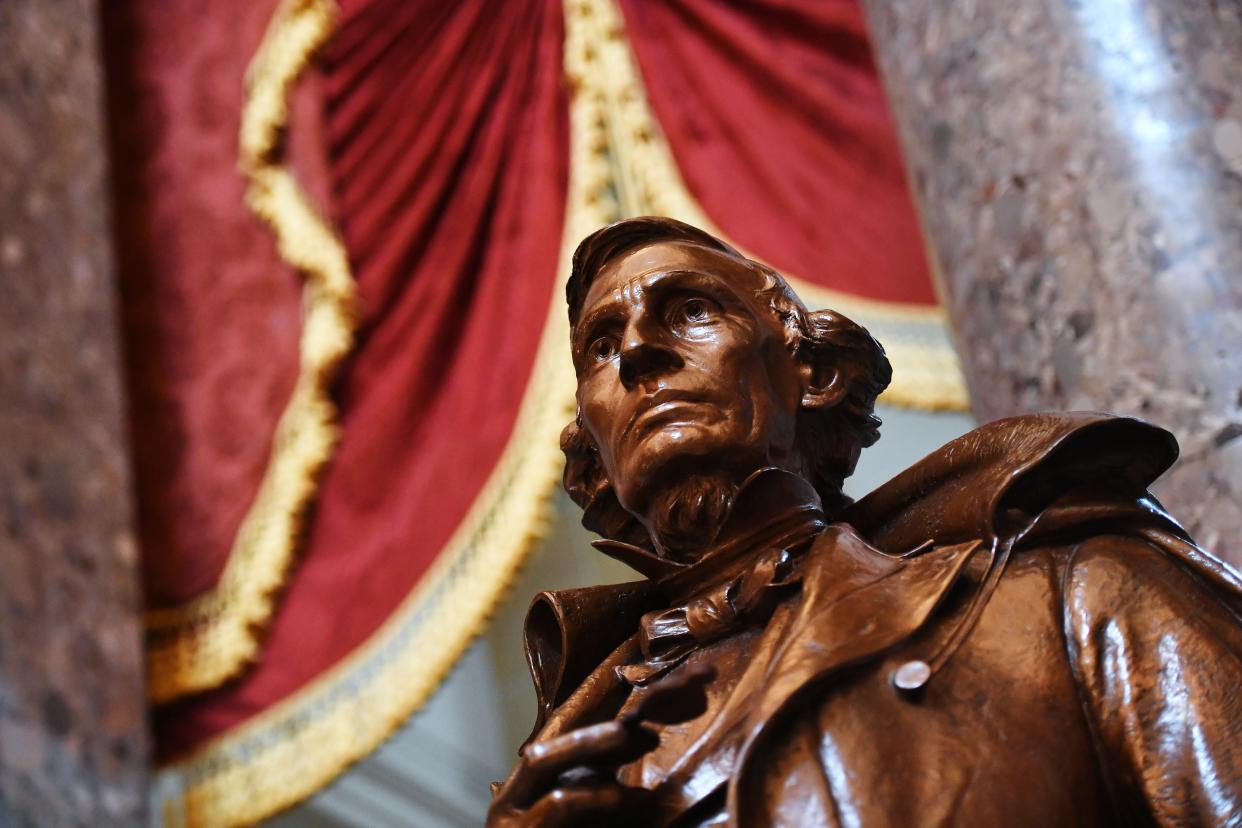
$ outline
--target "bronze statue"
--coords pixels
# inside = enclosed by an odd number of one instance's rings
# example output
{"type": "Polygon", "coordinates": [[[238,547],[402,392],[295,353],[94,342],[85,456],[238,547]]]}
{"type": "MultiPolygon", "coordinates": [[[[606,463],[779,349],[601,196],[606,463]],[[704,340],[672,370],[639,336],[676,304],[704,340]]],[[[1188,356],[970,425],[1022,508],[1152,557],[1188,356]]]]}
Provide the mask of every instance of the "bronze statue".
{"type": "Polygon", "coordinates": [[[1178,454],[1170,433],[1135,419],[1093,414],[1036,415],[993,422],[948,444],[855,503],[840,491],[863,449],[879,437],[873,402],[891,378],[887,358],[867,331],[833,311],[808,312],[779,275],[693,227],[663,218],[638,218],[608,226],[581,242],[567,289],[580,414],[562,434],[566,487],[602,540],[595,545],[643,574],[642,581],[537,595],[526,621],[526,645],[539,703],[536,727],[511,777],[497,789],[488,820],[492,826],[634,825],[847,826],[914,825],[1242,825],[1242,579],[1199,547],[1145,490],[1178,454]]]}

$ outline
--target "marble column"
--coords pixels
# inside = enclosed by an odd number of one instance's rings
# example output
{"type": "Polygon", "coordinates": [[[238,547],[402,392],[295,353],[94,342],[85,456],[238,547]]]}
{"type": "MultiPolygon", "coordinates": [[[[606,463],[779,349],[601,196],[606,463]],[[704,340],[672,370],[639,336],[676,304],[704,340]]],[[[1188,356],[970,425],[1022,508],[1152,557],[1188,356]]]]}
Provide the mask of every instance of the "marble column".
{"type": "Polygon", "coordinates": [[[1178,0],[863,0],[905,149],[907,163],[979,420],[1048,409],[1092,409],[1131,413],[1172,429],[1181,443],[1181,461],[1157,484],[1156,493],[1208,549],[1242,565],[1242,5],[1178,0]]]}
{"type": "Polygon", "coordinates": [[[148,748],[142,671],[140,605],[125,439],[114,276],[109,236],[101,72],[95,0],[0,0],[0,341],[0,826],[133,826],[144,825],[148,748]]]}

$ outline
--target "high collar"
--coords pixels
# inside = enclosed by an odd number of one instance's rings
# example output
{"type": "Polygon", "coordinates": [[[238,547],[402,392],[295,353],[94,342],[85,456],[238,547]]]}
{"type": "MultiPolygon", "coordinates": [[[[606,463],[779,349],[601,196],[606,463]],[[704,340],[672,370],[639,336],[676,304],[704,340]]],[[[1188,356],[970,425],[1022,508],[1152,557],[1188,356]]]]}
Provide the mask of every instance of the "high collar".
{"type": "Polygon", "coordinates": [[[656,583],[661,593],[673,601],[681,600],[718,581],[755,553],[772,548],[786,548],[804,543],[824,528],[825,520],[819,495],[810,483],[796,474],[774,467],[767,467],[752,473],[740,486],[731,506],[707,552],[691,565],[675,562],[637,546],[613,540],[598,540],[593,543],[596,549],[626,564],[656,583]]]}
{"type": "Polygon", "coordinates": [[[1079,491],[1125,498],[1141,498],[1150,484],[1171,465],[1178,455],[1177,442],[1169,432],[1138,419],[1086,412],[1029,415],[994,421],[954,440],[924,458],[848,508],[834,519],[851,524],[878,549],[898,555],[932,538],[936,543],[956,543],[968,540],[1002,538],[1016,531],[1062,496],[1079,491]]]}

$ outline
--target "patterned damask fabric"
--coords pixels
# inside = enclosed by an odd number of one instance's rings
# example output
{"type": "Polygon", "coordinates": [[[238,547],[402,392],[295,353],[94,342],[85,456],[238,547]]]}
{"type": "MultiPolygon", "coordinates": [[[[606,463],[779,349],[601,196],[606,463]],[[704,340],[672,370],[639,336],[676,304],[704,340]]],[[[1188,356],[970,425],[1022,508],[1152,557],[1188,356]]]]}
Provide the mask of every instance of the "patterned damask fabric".
{"type": "Polygon", "coordinates": [[[213,587],[265,470],[277,420],[289,400],[297,370],[301,307],[301,281],[277,254],[270,232],[245,208],[245,182],[238,168],[238,140],[244,72],[277,3],[230,0],[208,4],[175,0],[152,3],[120,0],[100,5],[104,20],[116,227],[134,460],[146,601],[149,607],[173,607],[213,587]]]}

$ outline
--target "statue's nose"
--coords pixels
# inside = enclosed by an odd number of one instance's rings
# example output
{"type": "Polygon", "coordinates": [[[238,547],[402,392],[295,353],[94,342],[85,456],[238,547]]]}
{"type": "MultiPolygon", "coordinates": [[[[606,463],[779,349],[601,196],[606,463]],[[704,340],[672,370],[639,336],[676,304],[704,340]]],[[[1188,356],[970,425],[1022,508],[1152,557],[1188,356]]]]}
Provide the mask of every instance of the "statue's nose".
{"type": "Polygon", "coordinates": [[[676,351],[666,342],[660,332],[653,329],[653,325],[646,319],[637,319],[627,324],[619,356],[619,369],[620,381],[627,390],[632,389],[645,380],[680,368],[684,363],[676,351]]]}

